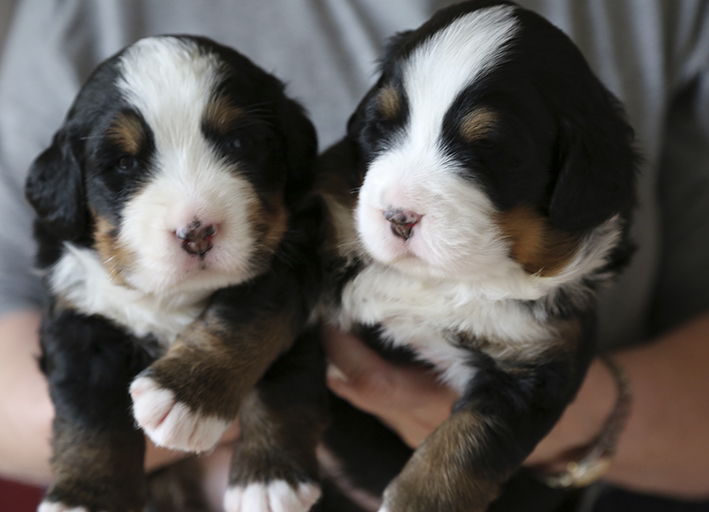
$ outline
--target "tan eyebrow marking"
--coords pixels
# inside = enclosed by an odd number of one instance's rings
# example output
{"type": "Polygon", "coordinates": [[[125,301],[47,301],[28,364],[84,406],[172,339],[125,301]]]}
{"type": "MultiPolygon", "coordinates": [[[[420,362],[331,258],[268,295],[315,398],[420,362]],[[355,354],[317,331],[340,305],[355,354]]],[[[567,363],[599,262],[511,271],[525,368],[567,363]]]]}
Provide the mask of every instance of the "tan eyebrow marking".
{"type": "Polygon", "coordinates": [[[135,114],[129,113],[121,113],[113,122],[107,132],[107,137],[124,152],[133,155],[137,155],[145,140],[146,136],[143,125],[135,114]]]}
{"type": "Polygon", "coordinates": [[[491,110],[487,108],[480,108],[472,111],[465,115],[462,120],[460,126],[460,132],[465,141],[470,142],[481,138],[491,131],[497,122],[497,115],[491,110]]]}
{"type": "Polygon", "coordinates": [[[134,263],[135,255],[117,241],[117,230],[113,224],[108,220],[92,212],[94,219],[94,246],[98,253],[104,266],[109,274],[111,281],[115,284],[126,285],[122,271],[129,267],[134,263]]]}
{"type": "Polygon", "coordinates": [[[382,113],[386,119],[395,119],[399,113],[401,107],[400,96],[393,86],[386,86],[379,91],[378,99],[378,103],[382,113]]]}
{"type": "Polygon", "coordinates": [[[226,99],[222,97],[213,100],[208,103],[205,112],[205,121],[212,127],[221,133],[225,133],[234,126],[235,122],[244,115],[244,110],[233,105],[226,99]]]}

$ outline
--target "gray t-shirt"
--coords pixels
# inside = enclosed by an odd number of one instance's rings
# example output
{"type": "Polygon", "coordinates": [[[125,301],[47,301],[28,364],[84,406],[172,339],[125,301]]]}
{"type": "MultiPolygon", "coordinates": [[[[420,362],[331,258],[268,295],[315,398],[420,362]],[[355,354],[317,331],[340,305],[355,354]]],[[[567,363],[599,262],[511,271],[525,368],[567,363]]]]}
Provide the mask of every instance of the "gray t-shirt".
{"type": "MultiPolygon", "coordinates": [[[[322,149],[343,135],[347,118],[375,78],[376,63],[387,37],[398,31],[417,27],[438,8],[455,2],[448,0],[271,0],[265,1],[211,0],[207,3],[182,0],[19,0],[0,69],[0,219],[0,314],[17,308],[38,307],[43,291],[32,271],[31,211],[24,203],[22,189],[25,173],[33,158],[48,145],[82,82],[99,62],[142,36],[165,33],[202,34],[234,47],[286,82],[289,93],[305,105],[317,126],[322,149]]],[[[601,341],[604,348],[639,342],[709,308],[709,42],[709,4],[704,0],[523,0],[519,3],[538,11],[571,36],[604,82],[625,104],[645,159],[640,176],[640,201],[634,233],[639,249],[632,265],[616,286],[604,293],[601,311],[601,341]]]]}

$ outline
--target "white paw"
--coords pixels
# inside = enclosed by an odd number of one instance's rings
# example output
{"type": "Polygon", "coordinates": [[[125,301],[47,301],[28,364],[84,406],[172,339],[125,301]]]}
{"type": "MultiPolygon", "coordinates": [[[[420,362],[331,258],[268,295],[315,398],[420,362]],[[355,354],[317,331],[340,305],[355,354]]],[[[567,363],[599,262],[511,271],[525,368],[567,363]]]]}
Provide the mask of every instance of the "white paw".
{"type": "Polygon", "coordinates": [[[59,502],[42,501],[38,507],[37,512],[88,512],[88,509],[81,507],[71,507],[59,502]]]}
{"type": "Polygon", "coordinates": [[[252,483],[245,487],[237,486],[229,488],[225,494],[224,501],[224,508],[226,512],[307,512],[317,502],[321,495],[320,486],[310,483],[299,483],[297,489],[281,479],[268,484],[262,483],[252,483]]]}
{"type": "Polygon", "coordinates": [[[152,378],[144,376],[135,379],[129,388],[133,401],[133,411],[134,417],[138,424],[156,445],[179,450],[193,452],[201,452],[209,450],[215,446],[223,434],[232,423],[213,416],[203,416],[192,412],[188,406],[183,403],[177,401],[173,392],[158,385],[152,378]]]}

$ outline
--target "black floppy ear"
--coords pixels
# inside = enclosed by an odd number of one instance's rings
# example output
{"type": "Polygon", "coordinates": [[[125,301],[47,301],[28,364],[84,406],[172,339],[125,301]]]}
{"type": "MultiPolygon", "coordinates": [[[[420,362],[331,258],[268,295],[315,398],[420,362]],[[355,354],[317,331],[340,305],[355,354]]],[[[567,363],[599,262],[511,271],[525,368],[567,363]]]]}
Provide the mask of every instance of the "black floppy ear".
{"type": "Polygon", "coordinates": [[[593,228],[618,213],[628,217],[635,201],[636,168],[638,157],[632,145],[633,131],[627,123],[621,108],[614,98],[609,98],[611,112],[590,112],[583,118],[565,122],[558,142],[559,156],[558,176],[552,191],[548,217],[554,226],[567,231],[581,231],[593,228]]]}
{"type": "Polygon", "coordinates": [[[41,223],[45,225],[50,232],[63,240],[76,240],[83,234],[87,221],[84,187],[81,167],[66,129],[62,129],[55,135],[51,146],[38,156],[30,168],[25,187],[26,197],[35,210],[41,223]]]}
{"type": "Polygon", "coordinates": [[[381,87],[381,79],[367,92],[354,111],[348,120],[346,132],[348,137],[354,141],[358,141],[361,132],[365,122],[366,117],[367,107],[371,99],[381,87]]]}
{"type": "Polygon", "coordinates": [[[286,158],[288,169],[288,181],[298,183],[308,180],[313,174],[313,170],[318,148],[317,136],[314,126],[307,116],[302,106],[293,100],[286,98],[283,102],[281,112],[281,120],[286,146],[286,158]]]}

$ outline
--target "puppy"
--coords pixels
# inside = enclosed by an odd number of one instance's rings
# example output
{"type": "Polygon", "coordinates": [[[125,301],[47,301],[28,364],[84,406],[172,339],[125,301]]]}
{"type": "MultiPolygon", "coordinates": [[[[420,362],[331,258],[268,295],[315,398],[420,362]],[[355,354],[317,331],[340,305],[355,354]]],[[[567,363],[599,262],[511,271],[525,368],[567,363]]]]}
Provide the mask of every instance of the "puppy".
{"type": "Polygon", "coordinates": [[[299,105],[284,95],[282,83],[233,50],[201,37],[166,36],[143,39],[102,64],[84,85],[50,147],[32,164],[25,193],[37,212],[38,264],[52,293],[41,330],[42,362],[55,408],[52,468],[55,480],[39,509],[43,511],[142,511],[145,503],[144,436],[138,426],[158,445],[191,452],[210,451],[240,411],[241,438],[234,459],[225,505],[227,511],[308,510],[319,494],[315,448],[324,420],[324,366],[317,339],[305,324],[318,293],[320,267],[310,239],[318,224],[316,212],[301,200],[311,186],[316,147],[315,131],[299,105]]]}
{"type": "Polygon", "coordinates": [[[328,322],[401,359],[402,352],[432,367],[460,396],[450,416],[413,454],[398,475],[392,475],[385,442],[373,448],[372,440],[387,437],[340,402],[327,438],[327,455],[353,501],[363,506],[388,483],[379,512],[482,511],[498,496],[500,489],[556,421],[577,390],[594,351],[595,291],[618,273],[631,256],[628,228],[634,203],[636,155],[632,147],[633,135],[619,104],[594,76],[583,58],[567,37],[539,16],[507,2],[474,1],[443,9],[419,29],[393,37],[382,61],[380,77],[350,119],[347,137],[321,157],[318,188],[331,213],[329,297],[323,302],[328,322]]]}

